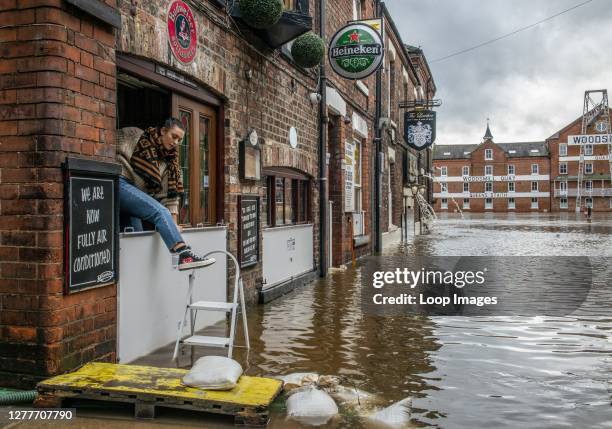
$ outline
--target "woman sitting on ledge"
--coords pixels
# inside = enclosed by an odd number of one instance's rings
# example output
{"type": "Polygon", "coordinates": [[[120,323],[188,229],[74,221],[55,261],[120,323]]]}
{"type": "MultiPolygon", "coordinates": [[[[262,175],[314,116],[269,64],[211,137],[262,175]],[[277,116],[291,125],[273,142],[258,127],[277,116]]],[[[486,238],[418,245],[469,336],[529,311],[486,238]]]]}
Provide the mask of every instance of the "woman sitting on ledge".
{"type": "Polygon", "coordinates": [[[178,268],[182,270],[207,266],[215,263],[215,258],[203,258],[193,253],[191,249],[185,242],[177,225],[178,217],[179,198],[183,192],[182,175],[178,157],[178,147],[186,133],[182,124],[177,118],[169,118],[157,127],[149,127],[145,131],[132,127],[118,130],[118,158],[123,167],[119,183],[120,210],[122,225],[130,224],[137,231],[142,231],[142,219],[153,224],[171,253],[177,253],[179,257],[178,268]]]}

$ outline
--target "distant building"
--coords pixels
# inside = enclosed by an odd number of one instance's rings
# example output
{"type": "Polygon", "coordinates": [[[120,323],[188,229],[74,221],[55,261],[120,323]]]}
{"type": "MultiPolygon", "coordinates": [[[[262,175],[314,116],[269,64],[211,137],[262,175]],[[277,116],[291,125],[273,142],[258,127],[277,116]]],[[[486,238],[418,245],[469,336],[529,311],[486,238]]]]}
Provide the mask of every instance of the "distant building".
{"type": "Polygon", "coordinates": [[[495,143],[488,124],[481,144],[455,145],[435,145],[433,163],[435,176],[434,181],[434,209],[438,212],[462,210],[472,212],[543,212],[550,211],[550,158],[546,142],[495,143]]]}
{"type": "Polygon", "coordinates": [[[601,128],[602,124],[598,116],[593,119],[587,129],[587,133],[593,142],[582,142],[574,138],[582,134],[582,116],[581,116],[546,140],[550,151],[551,163],[551,178],[553,194],[551,200],[552,211],[574,211],[576,207],[580,150],[580,143],[584,143],[584,171],[581,196],[583,198],[581,208],[590,207],[595,211],[612,211],[611,165],[608,144],[609,146],[610,131],[601,128]]]}

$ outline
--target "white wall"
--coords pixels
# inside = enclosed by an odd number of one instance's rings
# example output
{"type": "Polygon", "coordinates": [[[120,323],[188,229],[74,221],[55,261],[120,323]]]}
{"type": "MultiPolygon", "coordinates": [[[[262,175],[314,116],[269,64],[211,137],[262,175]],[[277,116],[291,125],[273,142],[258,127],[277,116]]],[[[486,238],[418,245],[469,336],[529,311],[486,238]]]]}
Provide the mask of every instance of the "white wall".
{"type": "Polygon", "coordinates": [[[263,276],[264,282],[263,289],[269,288],[277,284],[314,269],[313,256],[313,224],[269,228],[263,230],[263,276]]]}
{"type": "MultiPolygon", "coordinates": [[[[153,231],[143,233],[121,234],[120,243],[120,278],[118,286],[118,360],[122,363],[130,362],[176,340],[179,321],[183,315],[188,287],[188,271],[180,272],[172,267],[170,254],[159,235],[153,231]]],[[[194,295],[194,300],[205,300],[226,301],[226,257],[222,255],[213,255],[217,261],[214,265],[196,271],[196,281],[194,295]]],[[[185,239],[199,255],[213,250],[226,249],[227,227],[200,228],[184,232],[185,239]]],[[[196,329],[200,329],[224,319],[226,313],[216,312],[198,312],[196,329]]]]}

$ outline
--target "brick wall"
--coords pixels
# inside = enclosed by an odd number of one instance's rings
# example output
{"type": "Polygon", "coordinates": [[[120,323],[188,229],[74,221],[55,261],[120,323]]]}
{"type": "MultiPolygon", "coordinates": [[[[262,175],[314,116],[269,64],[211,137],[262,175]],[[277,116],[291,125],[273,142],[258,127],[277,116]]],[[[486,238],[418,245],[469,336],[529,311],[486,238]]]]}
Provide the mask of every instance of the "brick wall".
{"type": "Polygon", "coordinates": [[[114,360],[116,307],[115,285],[63,296],[63,182],[61,164],[68,154],[103,160],[114,158],[115,75],[113,30],[58,0],[5,0],[0,2],[0,22],[5,23],[0,30],[0,156],[0,386],[30,387],[42,377],[59,373],[93,359],[114,360]]]}

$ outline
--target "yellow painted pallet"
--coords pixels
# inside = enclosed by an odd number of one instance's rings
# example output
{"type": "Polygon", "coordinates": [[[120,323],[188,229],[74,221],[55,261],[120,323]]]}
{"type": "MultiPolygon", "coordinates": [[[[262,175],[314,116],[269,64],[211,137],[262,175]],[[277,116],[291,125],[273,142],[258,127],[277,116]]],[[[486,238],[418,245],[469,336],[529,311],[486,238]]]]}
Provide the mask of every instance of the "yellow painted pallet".
{"type": "Polygon", "coordinates": [[[135,407],[135,418],[154,418],[156,406],[201,411],[235,416],[235,423],[262,426],[268,423],[268,407],[280,392],[282,385],[281,381],[269,378],[242,376],[237,385],[230,391],[215,391],[189,387],[181,385],[181,379],[189,371],[182,369],[100,363],[90,363],[75,372],[57,376],[39,383],[37,387],[39,394],[36,405],[40,407],[61,407],[64,400],[70,398],[133,403],[135,407]]]}

